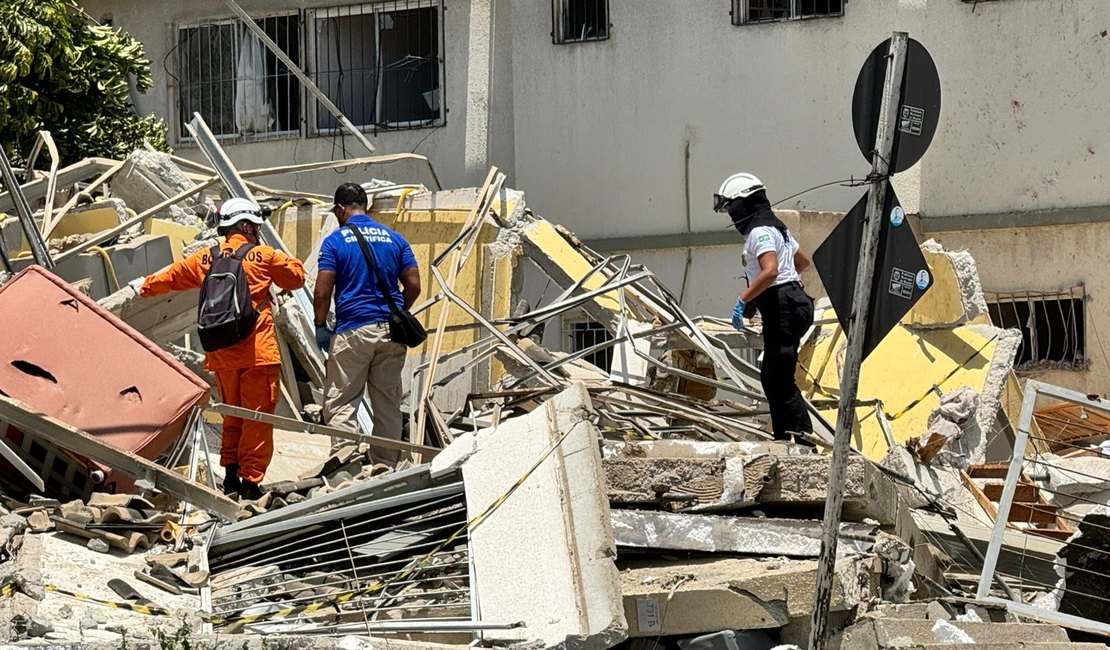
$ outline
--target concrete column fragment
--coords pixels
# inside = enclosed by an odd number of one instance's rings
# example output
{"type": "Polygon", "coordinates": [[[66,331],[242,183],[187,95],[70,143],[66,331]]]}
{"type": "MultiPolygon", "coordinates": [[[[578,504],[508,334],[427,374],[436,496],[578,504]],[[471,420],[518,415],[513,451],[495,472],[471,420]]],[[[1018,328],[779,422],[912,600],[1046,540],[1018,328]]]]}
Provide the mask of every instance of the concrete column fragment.
{"type": "Polygon", "coordinates": [[[482,621],[525,622],[524,628],[486,632],[487,641],[538,641],[549,647],[601,650],[626,638],[626,623],[622,606],[608,503],[598,450],[599,432],[590,420],[593,414],[586,388],[577,382],[529,414],[455,441],[464,451],[461,459],[449,449],[444,453],[462,465],[469,517],[478,516],[513,487],[522,476],[528,478],[470,534],[476,594],[482,621]],[[535,465],[553,445],[558,445],[545,461],[535,465]]]}

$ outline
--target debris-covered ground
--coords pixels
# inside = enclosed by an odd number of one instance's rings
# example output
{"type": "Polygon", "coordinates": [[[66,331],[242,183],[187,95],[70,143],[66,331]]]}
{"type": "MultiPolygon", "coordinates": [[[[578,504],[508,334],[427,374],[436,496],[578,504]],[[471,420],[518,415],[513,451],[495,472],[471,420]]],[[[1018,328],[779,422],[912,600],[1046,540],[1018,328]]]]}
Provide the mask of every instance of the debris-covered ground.
{"type": "MultiPolygon", "coordinates": [[[[122,647],[266,646],[368,648],[511,643],[593,649],[806,647],[812,610],[845,335],[826,304],[805,340],[799,377],[816,427],[812,439],[773,442],[758,377],[759,322],[739,332],[720,319],[687,315],[666,285],[632,259],[598,256],[561,227],[532,213],[495,169],[484,187],[435,191],[368,182],[373,216],[412,240],[428,291],[415,309],[432,336],[407,357],[404,442],[334,430],[318,422],[324,365],[303,293],[277,295],[275,319],[283,349],[282,398],[275,416],[277,453],[258,500],[237,501],[219,492],[219,415],[235,412],[219,402],[195,345],[196,292],[143,300],[136,294],[140,279],[213,240],[204,218],[226,194],[206,167],[141,150],[121,165],[97,158],[62,170],[53,214],[44,214],[45,181],[21,188],[38,228],[28,233],[14,217],[0,220],[3,248],[17,274],[0,284],[0,642],[122,647]],[[544,327],[557,328],[565,317],[586,317],[605,333],[575,354],[545,347],[544,327]],[[533,266],[556,287],[535,305],[522,299],[525,265],[533,266]],[[383,450],[406,454],[396,466],[379,461],[383,450]]],[[[985,647],[1099,647],[1110,620],[1106,589],[1110,550],[1110,403],[1050,386],[1020,384],[1012,368],[1020,334],[991,326],[973,259],[928,242],[922,247],[935,278],[933,288],[863,364],[853,453],[842,492],[844,499],[830,621],[839,648],[913,648],[972,642],[985,647]]],[[[275,209],[265,237],[305,261],[312,284],[318,243],[337,225],[318,197],[250,184],[255,199],[275,209]]],[[[378,162],[368,158],[334,163],[351,168],[378,162]]],[[[5,193],[0,208],[9,211],[18,197],[5,193]]],[[[240,179],[267,175],[239,169],[240,179]]],[[[279,173],[321,168],[293,165],[279,173]]]]}

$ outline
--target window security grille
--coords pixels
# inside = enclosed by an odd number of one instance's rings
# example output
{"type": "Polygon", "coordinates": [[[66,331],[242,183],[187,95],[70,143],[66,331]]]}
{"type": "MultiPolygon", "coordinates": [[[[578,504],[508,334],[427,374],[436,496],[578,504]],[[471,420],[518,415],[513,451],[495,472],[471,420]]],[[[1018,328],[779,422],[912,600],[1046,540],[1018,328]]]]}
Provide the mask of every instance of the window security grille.
{"type": "MultiPolygon", "coordinates": [[[[571,352],[578,352],[606,342],[612,340],[612,335],[606,330],[602,324],[594,321],[570,323],[571,352]]],[[[609,347],[586,355],[583,360],[596,366],[607,373],[611,371],[613,348],[609,347]]]]}
{"type": "MultiPolygon", "coordinates": [[[[300,86],[295,76],[245,27],[233,19],[181,27],[177,32],[180,133],[186,133],[184,126],[198,111],[216,136],[284,134],[299,131],[301,116],[300,86]]],[[[301,61],[299,33],[301,22],[298,14],[265,17],[255,21],[297,64],[301,61]]]]}
{"type": "Polygon", "coordinates": [[[843,16],[845,0],[733,0],[732,21],[737,25],[780,21],[809,18],[843,16]]]}
{"type": "MultiPolygon", "coordinates": [[[[442,0],[395,0],[308,10],[255,19],[257,23],[297,65],[304,66],[319,88],[357,125],[366,128],[410,128],[443,124],[442,0]]],[[[186,134],[184,125],[199,111],[216,136],[253,138],[307,134],[333,134],[339,131],[336,119],[302,88],[296,78],[251,32],[233,18],[180,27],[177,31],[179,133],[186,134]]]]}
{"type": "Polygon", "coordinates": [[[1017,355],[1015,369],[1021,371],[1045,370],[1049,369],[1082,370],[1090,366],[1086,354],[1085,303],[1084,287],[1078,286],[1062,292],[985,292],[991,320],[998,327],[1019,329],[1023,339],[1017,355]]]}
{"type": "Polygon", "coordinates": [[[609,38],[609,13],[608,0],[552,0],[553,30],[553,40],[556,44],[604,40],[609,38]]]}
{"type": "MultiPolygon", "coordinates": [[[[355,125],[367,127],[394,128],[429,126],[442,119],[441,72],[441,10],[440,3],[427,0],[412,0],[337,7],[309,12],[308,48],[314,58],[314,80],[355,125]]],[[[339,128],[335,118],[321,107],[315,106],[312,124],[314,132],[330,132],[339,128]]]]}

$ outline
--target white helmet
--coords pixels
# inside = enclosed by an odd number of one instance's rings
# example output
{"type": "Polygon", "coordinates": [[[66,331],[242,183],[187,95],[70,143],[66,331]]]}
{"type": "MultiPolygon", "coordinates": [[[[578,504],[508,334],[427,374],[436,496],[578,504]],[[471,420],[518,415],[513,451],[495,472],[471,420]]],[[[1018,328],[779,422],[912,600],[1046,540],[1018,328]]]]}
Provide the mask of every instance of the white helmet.
{"type": "Polygon", "coordinates": [[[219,207],[217,225],[221,227],[227,227],[244,220],[257,225],[263,225],[264,214],[261,207],[247,199],[235,197],[227,200],[219,207]]]}
{"type": "Polygon", "coordinates": [[[753,175],[748,173],[737,173],[727,178],[722,184],[718,192],[714,196],[714,212],[720,212],[734,199],[747,197],[758,191],[765,189],[761,181],[753,175]]]}

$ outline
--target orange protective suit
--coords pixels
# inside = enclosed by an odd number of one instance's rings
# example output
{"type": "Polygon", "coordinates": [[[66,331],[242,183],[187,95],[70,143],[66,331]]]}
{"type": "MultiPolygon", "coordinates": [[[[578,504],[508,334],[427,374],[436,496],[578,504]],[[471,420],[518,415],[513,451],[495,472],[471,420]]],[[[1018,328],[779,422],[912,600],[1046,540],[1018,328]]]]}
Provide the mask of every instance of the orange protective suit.
{"type": "MultiPolygon", "coordinates": [[[[273,322],[270,291],[271,284],[290,291],[304,286],[305,274],[302,262],[268,246],[256,245],[244,259],[244,268],[254,306],[260,314],[252,334],[235,345],[206,354],[205,369],[215,373],[221,399],[224,403],[257,411],[272,413],[277,402],[279,373],[281,358],[273,322]]],[[[224,416],[221,449],[221,466],[239,464],[239,477],[256,484],[261,483],[273,454],[273,426],[265,423],[224,416]]],[[[146,278],[139,293],[145,297],[200,287],[211,264],[210,249],[202,249],[188,258],[146,278]]],[[[233,233],[220,247],[228,255],[249,241],[243,235],[233,233]]]]}

